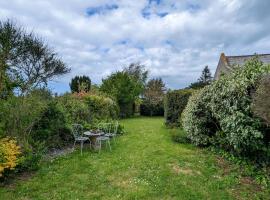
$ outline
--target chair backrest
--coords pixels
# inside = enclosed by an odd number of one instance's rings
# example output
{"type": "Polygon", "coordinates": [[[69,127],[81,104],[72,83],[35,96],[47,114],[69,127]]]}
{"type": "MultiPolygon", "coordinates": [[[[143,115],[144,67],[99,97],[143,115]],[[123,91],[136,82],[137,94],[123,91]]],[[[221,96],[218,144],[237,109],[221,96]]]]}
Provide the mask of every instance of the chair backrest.
{"type": "Polygon", "coordinates": [[[75,139],[81,136],[82,135],[83,127],[81,124],[72,124],[72,133],[75,139]]]}
{"type": "Polygon", "coordinates": [[[116,134],[117,134],[118,128],[119,126],[119,122],[117,120],[114,124],[114,126],[113,133],[116,134]]]}
{"type": "Polygon", "coordinates": [[[101,123],[98,125],[98,129],[104,131],[106,133],[111,133],[111,123],[101,123]]]}

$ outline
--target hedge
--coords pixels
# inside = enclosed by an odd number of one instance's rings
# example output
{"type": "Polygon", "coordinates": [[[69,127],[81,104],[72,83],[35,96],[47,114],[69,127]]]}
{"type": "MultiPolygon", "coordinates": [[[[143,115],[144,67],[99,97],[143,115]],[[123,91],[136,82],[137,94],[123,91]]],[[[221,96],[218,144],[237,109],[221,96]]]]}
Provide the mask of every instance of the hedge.
{"type": "Polygon", "coordinates": [[[171,126],[179,126],[180,124],[180,119],[179,121],[180,116],[184,109],[187,103],[189,98],[191,95],[193,91],[192,89],[181,89],[183,90],[178,90],[168,91],[164,99],[164,110],[165,124],[171,126]]]}
{"type": "Polygon", "coordinates": [[[194,144],[202,146],[209,145],[214,145],[238,155],[245,156],[259,161],[259,159],[264,161],[269,159],[269,137],[267,137],[267,131],[269,134],[269,130],[260,118],[256,117],[252,111],[252,96],[256,90],[256,86],[264,75],[270,73],[270,66],[265,65],[257,59],[251,59],[242,67],[237,68],[230,74],[223,76],[217,81],[199,91],[191,97],[182,115],[182,123],[184,128],[187,132],[189,138],[194,144]]]}
{"type": "Polygon", "coordinates": [[[164,116],[164,107],[163,103],[161,104],[159,104],[155,106],[151,105],[148,103],[144,101],[143,101],[141,105],[140,106],[140,115],[145,116],[164,116]]]}

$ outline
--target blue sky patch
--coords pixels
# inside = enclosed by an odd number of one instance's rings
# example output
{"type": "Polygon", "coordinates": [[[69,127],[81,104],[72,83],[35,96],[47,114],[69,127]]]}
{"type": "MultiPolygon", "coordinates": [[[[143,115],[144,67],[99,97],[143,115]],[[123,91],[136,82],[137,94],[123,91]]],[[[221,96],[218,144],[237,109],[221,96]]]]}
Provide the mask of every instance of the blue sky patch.
{"type": "Polygon", "coordinates": [[[107,5],[109,4],[101,6],[95,7],[88,7],[86,10],[87,15],[90,16],[98,14],[104,14],[109,11],[118,9],[119,7],[119,6],[115,4],[107,5]]]}

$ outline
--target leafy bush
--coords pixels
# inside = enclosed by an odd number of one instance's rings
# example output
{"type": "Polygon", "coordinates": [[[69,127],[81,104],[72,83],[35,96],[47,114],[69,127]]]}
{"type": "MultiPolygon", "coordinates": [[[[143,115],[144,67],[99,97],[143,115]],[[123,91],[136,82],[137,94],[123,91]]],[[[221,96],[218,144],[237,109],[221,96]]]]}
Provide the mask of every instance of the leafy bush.
{"type": "Polygon", "coordinates": [[[161,102],[161,104],[158,104],[154,106],[145,101],[144,100],[140,106],[140,114],[143,116],[163,116],[164,114],[164,106],[161,102]]]}
{"type": "Polygon", "coordinates": [[[180,125],[180,121],[179,118],[184,109],[193,90],[191,89],[182,89],[184,90],[180,90],[168,91],[166,95],[165,94],[164,104],[164,108],[165,124],[167,125],[174,126],[178,126],[180,125]]]}
{"type": "Polygon", "coordinates": [[[57,104],[56,100],[53,99],[48,102],[46,109],[43,112],[40,119],[35,125],[33,128],[32,140],[36,141],[43,142],[47,148],[53,148],[57,147],[58,148],[70,143],[72,139],[72,135],[69,128],[68,121],[63,109],[57,104]]]}
{"type": "Polygon", "coordinates": [[[212,116],[205,106],[205,102],[203,100],[205,89],[196,92],[190,97],[187,105],[182,114],[182,124],[184,128],[187,132],[190,139],[195,145],[201,146],[205,146],[209,144],[211,137],[212,134],[216,132],[216,130],[213,130],[215,126],[212,126],[212,116]]]}
{"type": "Polygon", "coordinates": [[[75,123],[82,124],[84,124],[83,125],[91,122],[91,113],[89,112],[87,104],[82,99],[77,96],[69,94],[65,94],[65,95],[59,97],[58,96],[56,100],[61,110],[62,109],[63,110],[67,118],[68,123],[71,124],[75,123]]]}
{"type": "Polygon", "coordinates": [[[143,88],[141,81],[138,81],[135,77],[131,76],[128,72],[124,71],[122,72],[117,72],[112,74],[108,77],[107,78],[102,80],[102,84],[100,88],[101,91],[109,95],[114,98],[119,106],[120,110],[120,117],[128,117],[134,114],[134,108],[133,106],[135,101],[139,96],[143,88]]]}
{"type": "Polygon", "coordinates": [[[238,155],[247,156],[251,158],[265,160],[267,156],[267,149],[269,146],[269,142],[266,136],[266,131],[265,127],[257,117],[255,117],[251,109],[252,97],[256,84],[261,78],[264,75],[270,72],[270,66],[266,66],[256,59],[252,59],[246,63],[243,67],[237,69],[230,74],[224,76],[209,86],[207,86],[191,97],[182,116],[183,127],[187,132],[190,139],[195,145],[204,145],[217,144],[229,149],[234,153],[238,155]]]}
{"type": "MultiPolygon", "coordinates": [[[[48,105],[52,100],[52,98],[48,92],[39,90],[40,91],[35,91],[25,96],[20,96],[18,97],[12,96],[7,99],[2,101],[1,114],[0,112],[1,129],[3,133],[3,136],[13,137],[17,139],[18,142],[21,147],[21,151],[24,157],[20,165],[20,169],[33,169],[37,167],[42,156],[45,150],[45,144],[48,144],[49,139],[52,135],[56,133],[51,130],[50,136],[45,134],[46,130],[43,131],[39,128],[46,128],[41,124],[44,124],[44,116],[49,109],[48,105]],[[42,139],[41,141],[38,139],[42,139]]],[[[50,122],[53,127],[54,122],[50,121],[50,122]]],[[[63,123],[65,119],[61,118],[62,122],[63,123]]],[[[47,130],[51,128],[46,127],[47,130]]],[[[52,118],[47,120],[53,120],[52,118]]],[[[60,141],[54,141],[56,143],[60,141]]]]}
{"type": "Polygon", "coordinates": [[[0,140],[0,177],[2,177],[8,172],[6,171],[14,170],[16,166],[20,163],[21,152],[20,148],[17,144],[16,140],[6,137],[1,139],[0,140]]]}
{"type": "Polygon", "coordinates": [[[119,109],[117,104],[111,98],[99,95],[85,95],[83,98],[84,101],[88,107],[88,109],[90,113],[92,121],[99,120],[111,119],[115,119],[118,117],[119,109]]]}
{"type": "Polygon", "coordinates": [[[253,100],[253,104],[252,109],[255,114],[262,119],[270,126],[270,85],[270,75],[267,76],[266,75],[258,85],[256,93],[254,96],[253,100]]]}

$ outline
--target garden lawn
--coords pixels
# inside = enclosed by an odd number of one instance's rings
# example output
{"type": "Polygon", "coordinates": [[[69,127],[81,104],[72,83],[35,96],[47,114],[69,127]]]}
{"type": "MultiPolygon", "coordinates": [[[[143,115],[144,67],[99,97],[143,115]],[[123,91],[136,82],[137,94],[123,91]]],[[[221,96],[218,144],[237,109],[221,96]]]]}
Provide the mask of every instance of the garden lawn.
{"type": "Polygon", "coordinates": [[[28,179],[24,180],[17,180],[10,185],[0,188],[0,200],[32,199],[34,200],[55,199],[71,200],[80,199],[183,199],[269,199],[269,192],[255,184],[250,178],[241,178],[239,174],[239,170],[234,166],[217,157],[211,153],[188,144],[182,144],[174,143],[171,139],[170,132],[181,131],[180,129],[176,130],[171,130],[164,127],[162,118],[135,118],[120,121],[128,132],[124,135],[117,138],[117,143],[112,145],[112,152],[104,150],[99,154],[85,149],[82,157],[78,151],[65,156],[58,158],[51,162],[43,163],[40,169],[28,179]]]}

